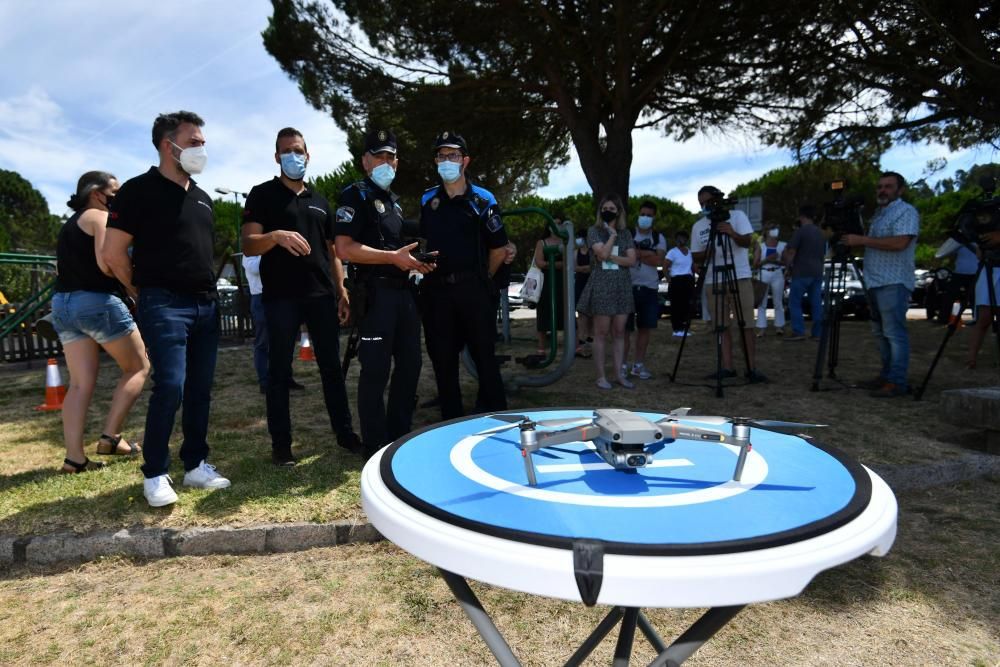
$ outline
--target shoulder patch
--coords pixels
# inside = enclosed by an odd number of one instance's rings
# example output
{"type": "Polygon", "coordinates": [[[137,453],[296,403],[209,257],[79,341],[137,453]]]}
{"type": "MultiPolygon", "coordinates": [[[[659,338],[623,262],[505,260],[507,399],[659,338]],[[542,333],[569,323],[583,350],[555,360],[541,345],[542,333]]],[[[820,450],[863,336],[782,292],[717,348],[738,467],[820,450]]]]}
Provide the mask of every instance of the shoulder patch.
{"type": "Polygon", "coordinates": [[[353,208],[346,206],[340,206],[336,212],[336,222],[341,223],[350,223],[353,219],[355,212],[353,208]]]}
{"type": "Polygon", "coordinates": [[[503,225],[502,220],[500,214],[495,212],[487,218],[486,224],[487,230],[491,233],[495,233],[502,229],[503,225]]]}

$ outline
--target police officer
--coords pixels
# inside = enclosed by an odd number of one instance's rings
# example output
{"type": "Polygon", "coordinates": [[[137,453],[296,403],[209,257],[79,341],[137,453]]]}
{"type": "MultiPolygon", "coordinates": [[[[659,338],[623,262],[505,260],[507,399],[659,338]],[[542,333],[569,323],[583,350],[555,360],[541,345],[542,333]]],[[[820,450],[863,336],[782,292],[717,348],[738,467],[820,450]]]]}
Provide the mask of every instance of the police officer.
{"type": "Polygon", "coordinates": [[[427,239],[426,250],[439,253],[436,271],[424,279],[421,286],[428,353],[434,369],[443,420],[464,415],[459,380],[459,353],[464,346],[468,347],[479,376],[478,410],[492,411],[505,409],[507,404],[498,363],[495,357],[495,285],[493,279],[508,254],[508,239],[501,220],[499,206],[492,192],[470,182],[465,172],[470,161],[465,139],[452,132],[444,132],[434,140],[435,157],[440,183],[425,192],[421,201],[421,236],[427,239]]]}
{"type": "Polygon", "coordinates": [[[396,137],[391,130],[372,130],[366,135],[362,163],[366,178],[347,187],[339,197],[335,226],[337,254],[352,265],[352,315],[359,327],[358,357],[361,367],[358,388],[358,408],[364,445],[369,455],[410,430],[421,363],[420,336],[420,318],[408,272],[417,271],[426,275],[434,266],[417,260],[409,253],[418,243],[404,244],[402,210],[390,188],[398,165],[396,137]],[[383,398],[392,362],[394,366],[387,404],[383,398]]]}
{"type": "Polygon", "coordinates": [[[275,160],[280,166],[281,175],[253,187],[248,196],[243,214],[242,241],[245,256],[261,255],[260,276],[269,346],[266,397],[268,428],[272,441],[272,462],[279,466],[293,466],[297,462],[291,450],[292,440],[289,401],[289,389],[294,346],[303,322],[307,325],[315,350],[328,416],[339,445],[356,453],[362,453],[361,442],[353,430],[346,389],[339,361],[339,319],[346,322],[348,305],[341,262],[331,247],[334,241],[333,219],[326,198],[306,187],[304,179],[309,156],[304,138],[298,130],[287,126],[278,132],[275,144],[275,160]]]}

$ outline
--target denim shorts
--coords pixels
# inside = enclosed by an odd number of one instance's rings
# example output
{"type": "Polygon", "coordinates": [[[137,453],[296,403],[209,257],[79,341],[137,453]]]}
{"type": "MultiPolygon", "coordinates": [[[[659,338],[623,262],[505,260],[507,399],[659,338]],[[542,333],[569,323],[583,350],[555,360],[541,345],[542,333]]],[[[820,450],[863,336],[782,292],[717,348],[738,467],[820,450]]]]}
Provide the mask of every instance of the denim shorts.
{"type": "Polygon", "coordinates": [[[86,338],[90,338],[102,345],[127,335],[137,327],[122,299],[113,294],[80,290],[69,292],[57,292],[52,297],[52,321],[60,341],[64,345],[86,338]]]}

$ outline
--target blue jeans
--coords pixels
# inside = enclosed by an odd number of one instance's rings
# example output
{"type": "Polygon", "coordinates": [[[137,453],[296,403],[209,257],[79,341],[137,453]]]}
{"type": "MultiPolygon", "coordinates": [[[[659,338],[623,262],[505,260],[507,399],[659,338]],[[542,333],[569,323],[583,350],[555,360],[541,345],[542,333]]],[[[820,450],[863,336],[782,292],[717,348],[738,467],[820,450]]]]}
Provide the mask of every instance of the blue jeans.
{"type": "Polygon", "coordinates": [[[167,473],[170,465],[169,442],[178,408],[183,406],[182,419],[183,440],[180,453],[186,472],[196,468],[208,455],[207,433],[211,395],[220,330],[219,326],[217,302],[212,299],[183,294],[160,288],[141,288],[137,310],[138,322],[151,364],[153,385],[146,420],[142,454],[144,458],[143,473],[147,479],[167,473]]]}
{"type": "Polygon", "coordinates": [[[254,325],[255,338],[254,343],[254,364],[259,385],[263,388],[267,388],[269,343],[264,304],[260,294],[251,294],[250,299],[250,310],[254,325]]]}
{"type": "Polygon", "coordinates": [[[292,446],[292,430],[289,406],[289,385],[292,375],[292,360],[295,344],[299,340],[301,323],[306,324],[315,354],[321,380],[324,399],[332,430],[341,438],[353,433],[352,420],[339,353],[339,330],[337,300],[333,295],[293,298],[264,302],[269,340],[268,384],[266,390],[267,421],[273,449],[281,451],[292,446]]]}
{"type": "Polygon", "coordinates": [[[805,334],[805,326],[802,305],[803,296],[808,292],[812,321],[811,335],[818,337],[821,331],[822,321],[822,277],[793,277],[790,284],[789,299],[789,305],[791,324],[793,335],[801,336],[805,334]]]}
{"type": "Polygon", "coordinates": [[[879,346],[882,367],[880,375],[888,382],[905,389],[908,385],[909,340],[906,325],[906,315],[909,302],[910,292],[901,283],[869,289],[869,298],[871,302],[871,327],[879,346]]]}

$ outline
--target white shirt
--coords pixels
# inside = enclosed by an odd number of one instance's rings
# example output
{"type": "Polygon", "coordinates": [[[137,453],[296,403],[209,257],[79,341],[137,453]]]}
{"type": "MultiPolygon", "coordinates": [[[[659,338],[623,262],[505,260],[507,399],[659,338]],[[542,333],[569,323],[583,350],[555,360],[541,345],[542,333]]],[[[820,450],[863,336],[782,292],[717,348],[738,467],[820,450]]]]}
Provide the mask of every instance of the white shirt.
{"type": "Polygon", "coordinates": [[[249,290],[251,295],[258,295],[262,294],[262,283],[259,268],[261,256],[248,256],[244,255],[242,259],[242,263],[247,279],[249,290]]]}
{"type": "MultiPolygon", "coordinates": [[[[735,265],[736,276],[737,280],[751,278],[752,273],[750,265],[748,248],[741,247],[728,236],[720,234],[720,238],[728,239],[733,242],[728,244],[732,249],[730,256],[730,262],[735,265]]],[[[704,217],[696,222],[692,228],[691,237],[691,253],[705,252],[710,234],[710,227],[709,220],[704,217]]],[[[740,236],[753,234],[753,227],[745,213],[734,209],[730,214],[729,224],[733,227],[735,233],[740,236]]],[[[707,267],[706,284],[714,281],[713,269],[717,262],[720,267],[724,264],[723,248],[717,245],[714,252],[710,257],[707,267]]]]}
{"type": "MultiPolygon", "coordinates": [[[[629,269],[633,286],[643,286],[652,289],[656,289],[659,281],[659,275],[656,267],[645,264],[637,260],[637,264],[629,269]]],[[[636,247],[636,251],[638,256],[638,244],[644,240],[652,240],[653,237],[652,230],[644,231],[636,229],[633,236],[636,247]]],[[[654,250],[659,250],[666,251],[666,242],[663,233],[658,233],[658,243],[655,244],[654,250]]]]}
{"type": "Polygon", "coordinates": [[[671,262],[670,271],[670,276],[688,275],[692,274],[693,258],[690,250],[685,254],[678,248],[674,246],[667,254],[665,258],[671,262]]]}
{"type": "Polygon", "coordinates": [[[761,269],[770,272],[775,270],[782,272],[784,268],[784,264],[763,263],[764,259],[770,256],[775,256],[780,260],[787,244],[782,241],[778,241],[777,245],[773,248],[766,245],[766,243],[762,243],[760,247],[761,257],[761,269]]]}

